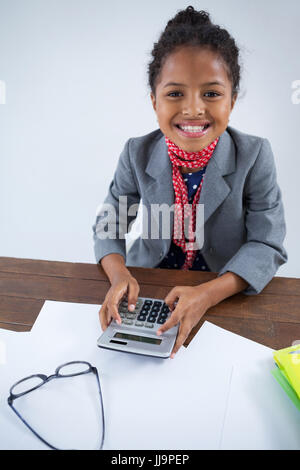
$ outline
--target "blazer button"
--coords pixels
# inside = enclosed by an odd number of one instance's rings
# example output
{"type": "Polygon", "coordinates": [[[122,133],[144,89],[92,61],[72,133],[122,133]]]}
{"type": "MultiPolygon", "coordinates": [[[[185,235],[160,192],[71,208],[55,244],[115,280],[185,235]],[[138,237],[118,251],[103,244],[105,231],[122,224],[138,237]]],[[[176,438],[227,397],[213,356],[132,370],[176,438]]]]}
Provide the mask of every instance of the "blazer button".
{"type": "Polygon", "coordinates": [[[160,258],[163,258],[163,252],[160,252],[160,258]]]}
{"type": "Polygon", "coordinates": [[[212,247],[210,247],[209,250],[210,253],[214,253],[214,248],[212,247]]]}

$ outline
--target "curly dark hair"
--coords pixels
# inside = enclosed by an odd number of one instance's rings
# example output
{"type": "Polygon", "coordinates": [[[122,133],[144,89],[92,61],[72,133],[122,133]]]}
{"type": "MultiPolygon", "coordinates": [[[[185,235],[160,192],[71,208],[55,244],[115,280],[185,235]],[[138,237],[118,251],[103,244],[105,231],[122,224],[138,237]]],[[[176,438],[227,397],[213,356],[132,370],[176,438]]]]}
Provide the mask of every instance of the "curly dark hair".
{"type": "Polygon", "coordinates": [[[192,6],[188,6],[185,10],[181,10],[170,20],[169,20],[165,29],[160,36],[158,42],[154,43],[153,49],[151,53],[153,59],[148,65],[148,83],[154,96],[159,75],[168,56],[179,46],[201,46],[210,49],[219,54],[226,66],[227,72],[232,85],[232,96],[236,95],[239,91],[240,78],[239,49],[234,40],[226,30],[211,22],[209,13],[205,11],[196,11],[192,6]]]}

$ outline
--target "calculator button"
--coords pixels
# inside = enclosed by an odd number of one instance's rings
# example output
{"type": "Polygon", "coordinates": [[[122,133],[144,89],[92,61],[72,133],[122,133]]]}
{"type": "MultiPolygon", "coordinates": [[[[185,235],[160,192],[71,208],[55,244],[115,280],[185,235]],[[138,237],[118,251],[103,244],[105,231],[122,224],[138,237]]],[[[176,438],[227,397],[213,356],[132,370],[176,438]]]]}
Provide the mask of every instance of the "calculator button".
{"type": "Polygon", "coordinates": [[[151,305],[149,304],[144,304],[142,308],[142,310],[144,310],[149,311],[151,307],[151,305]]]}
{"type": "Polygon", "coordinates": [[[120,315],[121,318],[126,318],[126,315],[125,314],[121,312],[120,315]]]}
{"type": "Polygon", "coordinates": [[[145,327],[152,328],[154,327],[153,323],[145,323],[145,327]]]}
{"type": "Polygon", "coordinates": [[[149,316],[147,319],[148,322],[153,323],[156,321],[156,317],[152,316],[149,316]]]}
{"type": "Polygon", "coordinates": [[[149,315],[152,316],[156,317],[157,315],[158,317],[158,312],[154,311],[151,311],[149,315]]]}
{"type": "Polygon", "coordinates": [[[137,318],[138,321],[145,321],[146,319],[146,315],[142,315],[140,314],[137,318]]]}
{"type": "Polygon", "coordinates": [[[160,324],[164,324],[166,320],[166,318],[162,318],[160,317],[157,319],[157,323],[160,324]]]}
{"type": "Polygon", "coordinates": [[[136,315],[134,314],[129,314],[129,312],[126,316],[127,319],[135,319],[136,315]]]}
{"type": "Polygon", "coordinates": [[[160,301],[154,301],[154,306],[159,306],[159,308],[162,304],[162,302],[160,301]]]}
{"type": "Polygon", "coordinates": [[[158,306],[153,306],[151,310],[151,312],[159,312],[160,311],[160,307],[158,306]]]}
{"type": "Polygon", "coordinates": [[[122,323],[128,325],[132,325],[133,323],[133,321],[128,319],[124,319],[122,323]]]}
{"type": "Polygon", "coordinates": [[[152,305],[153,301],[152,303],[152,300],[145,300],[144,305],[152,305]]]}
{"type": "Polygon", "coordinates": [[[145,309],[143,308],[140,312],[140,314],[145,315],[147,315],[149,313],[149,309],[145,309]]]}
{"type": "Polygon", "coordinates": [[[160,315],[158,315],[162,318],[167,318],[168,317],[168,313],[160,313],[160,315]]]}
{"type": "Polygon", "coordinates": [[[168,306],[166,305],[165,304],[162,308],[162,313],[168,313],[170,310],[168,306]]]}
{"type": "Polygon", "coordinates": [[[136,321],[135,324],[135,326],[139,326],[140,327],[144,326],[144,322],[138,321],[136,321]]]}

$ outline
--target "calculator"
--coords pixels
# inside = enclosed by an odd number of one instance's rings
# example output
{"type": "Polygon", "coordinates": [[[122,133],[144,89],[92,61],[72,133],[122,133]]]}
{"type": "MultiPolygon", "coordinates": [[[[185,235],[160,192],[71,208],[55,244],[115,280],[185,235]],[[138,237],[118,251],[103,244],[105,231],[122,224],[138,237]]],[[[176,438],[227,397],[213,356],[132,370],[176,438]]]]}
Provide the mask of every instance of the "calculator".
{"type": "Polygon", "coordinates": [[[160,326],[165,323],[171,314],[169,307],[163,300],[151,298],[138,297],[134,311],[128,311],[128,299],[124,299],[120,302],[118,310],[122,321],[121,326],[113,319],[108,327],[98,339],[97,344],[98,347],[108,349],[160,358],[168,358],[171,354],[176,338],[178,331],[179,325],[174,326],[159,336],[156,333],[160,326]]]}

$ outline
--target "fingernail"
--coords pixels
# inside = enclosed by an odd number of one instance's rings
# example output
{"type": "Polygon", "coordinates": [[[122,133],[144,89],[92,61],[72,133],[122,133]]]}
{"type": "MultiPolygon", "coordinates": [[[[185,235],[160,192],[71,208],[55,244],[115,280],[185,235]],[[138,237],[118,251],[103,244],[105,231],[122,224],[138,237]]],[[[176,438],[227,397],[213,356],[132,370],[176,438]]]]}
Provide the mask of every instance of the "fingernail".
{"type": "Polygon", "coordinates": [[[158,330],[157,333],[157,335],[161,335],[162,333],[162,332],[158,330]]]}
{"type": "Polygon", "coordinates": [[[171,354],[170,358],[173,359],[175,355],[175,353],[171,354]]]}
{"type": "Polygon", "coordinates": [[[122,321],[119,319],[116,320],[119,325],[121,325],[122,321]]]}
{"type": "Polygon", "coordinates": [[[130,304],[129,308],[130,310],[134,310],[135,309],[135,305],[134,304],[130,304]]]}

